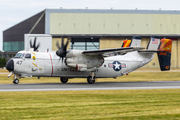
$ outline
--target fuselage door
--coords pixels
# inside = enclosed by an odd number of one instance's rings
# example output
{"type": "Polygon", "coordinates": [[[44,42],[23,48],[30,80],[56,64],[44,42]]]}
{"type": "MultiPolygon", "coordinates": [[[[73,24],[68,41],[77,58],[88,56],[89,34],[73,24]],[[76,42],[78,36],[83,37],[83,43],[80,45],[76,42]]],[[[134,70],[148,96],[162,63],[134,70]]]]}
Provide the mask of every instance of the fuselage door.
{"type": "Polygon", "coordinates": [[[30,53],[26,53],[25,55],[24,53],[22,60],[23,58],[24,64],[24,68],[22,69],[27,69],[25,70],[29,73],[31,73],[31,54],[30,53]]]}

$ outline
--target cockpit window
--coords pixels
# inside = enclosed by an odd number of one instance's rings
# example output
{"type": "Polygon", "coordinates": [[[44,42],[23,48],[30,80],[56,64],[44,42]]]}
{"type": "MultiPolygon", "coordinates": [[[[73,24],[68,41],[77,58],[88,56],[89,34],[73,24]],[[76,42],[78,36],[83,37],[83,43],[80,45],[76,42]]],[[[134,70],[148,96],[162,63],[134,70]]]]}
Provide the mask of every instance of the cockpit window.
{"type": "Polygon", "coordinates": [[[31,54],[29,53],[28,52],[25,56],[25,58],[31,58],[31,54]]]}
{"type": "Polygon", "coordinates": [[[15,58],[20,58],[22,54],[23,53],[17,53],[15,56],[15,58]]]}
{"type": "Polygon", "coordinates": [[[24,52],[21,56],[21,58],[23,58],[25,54],[24,52]]]}

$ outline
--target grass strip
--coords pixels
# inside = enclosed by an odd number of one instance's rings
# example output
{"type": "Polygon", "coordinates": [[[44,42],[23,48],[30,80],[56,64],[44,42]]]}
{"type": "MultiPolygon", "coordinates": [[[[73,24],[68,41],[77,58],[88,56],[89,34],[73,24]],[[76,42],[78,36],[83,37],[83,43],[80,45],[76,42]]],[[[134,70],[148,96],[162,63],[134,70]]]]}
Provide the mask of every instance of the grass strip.
{"type": "Polygon", "coordinates": [[[26,92],[0,92],[0,113],[1,119],[9,120],[16,119],[29,119],[33,120],[37,119],[41,120],[52,119],[52,120],[57,119],[57,120],[62,119],[96,119],[100,120],[111,119],[116,120],[123,119],[130,120],[134,119],[141,120],[148,120],[153,119],[157,120],[161,119],[165,120],[174,119],[180,119],[180,89],[162,89],[160,90],[107,90],[85,91],[60,91],[26,92]]]}

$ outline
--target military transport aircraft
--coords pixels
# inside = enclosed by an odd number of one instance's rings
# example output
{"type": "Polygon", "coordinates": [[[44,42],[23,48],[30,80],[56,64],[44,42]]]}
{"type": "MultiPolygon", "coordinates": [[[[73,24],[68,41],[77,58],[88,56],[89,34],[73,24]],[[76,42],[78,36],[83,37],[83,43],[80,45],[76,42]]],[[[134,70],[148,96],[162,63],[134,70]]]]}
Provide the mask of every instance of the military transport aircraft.
{"type": "Polygon", "coordinates": [[[64,83],[68,82],[68,79],[73,78],[87,78],[87,82],[92,85],[95,81],[95,78],[115,78],[129,73],[145,65],[150,62],[153,58],[155,53],[157,52],[161,69],[162,71],[170,69],[170,65],[171,51],[172,41],[169,39],[161,39],[155,35],[151,37],[146,49],[142,51],[141,42],[141,37],[134,36],[131,40],[125,40],[121,48],[108,49],[92,50],[88,50],[84,51],[80,50],[67,50],[67,46],[69,42],[69,39],[64,45],[64,39],[62,39],[61,47],[57,41],[56,45],[59,49],[57,51],[43,52],[37,50],[40,44],[36,45],[36,37],[35,37],[33,45],[30,39],[30,45],[31,49],[28,51],[20,51],[12,58],[7,62],[6,67],[10,73],[8,77],[12,76],[14,73],[14,78],[13,83],[18,84],[20,78],[29,77],[29,78],[34,77],[60,77],[61,82],[64,83]]]}

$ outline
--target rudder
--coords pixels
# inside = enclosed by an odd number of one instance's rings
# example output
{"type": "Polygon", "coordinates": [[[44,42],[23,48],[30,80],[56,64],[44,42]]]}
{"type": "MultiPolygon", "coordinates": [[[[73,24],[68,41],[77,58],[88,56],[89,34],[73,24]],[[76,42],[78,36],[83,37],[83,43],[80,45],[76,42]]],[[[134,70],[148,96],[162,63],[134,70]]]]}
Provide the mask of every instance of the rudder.
{"type": "Polygon", "coordinates": [[[158,49],[157,55],[158,55],[159,62],[161,70],[161,71],[170,70],[170,65],[171,55],[172,41],[173,40],[167,39],[161,39],[158,49]]]}

